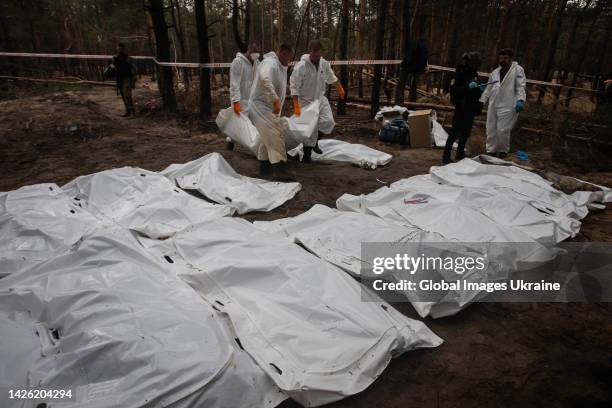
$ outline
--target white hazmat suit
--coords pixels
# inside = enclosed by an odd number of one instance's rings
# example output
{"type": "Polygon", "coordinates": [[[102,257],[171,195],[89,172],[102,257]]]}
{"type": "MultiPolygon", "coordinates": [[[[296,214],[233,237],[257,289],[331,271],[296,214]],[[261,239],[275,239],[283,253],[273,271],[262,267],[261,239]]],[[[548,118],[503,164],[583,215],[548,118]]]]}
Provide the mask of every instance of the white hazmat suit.
{"type": "Polygon", "coordinates": [[[249,117],[259,132],[261,140],[257,155],[258,160],[268,160],[273,164],[287,160],[283,130],[283,125],[279,112],[274,114],[274,102],[278,99],[281,111],[286,94],[287,67],[282,65],[275,52],[268,52],[257,69],[249,100],[249,117]]]}
{"type": "Polygon", "coordinates": [[[249,99],[254,78],[258,63],[257,59],[253,62],[244,54],[239,52],[231,63],[230,70],[230,85],[229,89],[231,102],[233,104],[239,101],[242,112],[246,113],[248,111],[249,99]]]}
{"type": "Polygon", "coordinates": [[[487,153],[508,153],[510,148],[510,135],[518,117],[516,110],[516,104],[519,100],[524,102],[526,99],[526,78],[524,70],[518,63],[514,61],[502,81],[500,81],[500,76],[501,66],[498,66],[491,74],[489,78],[489,82],[495,82],[488,85],[479,100],[484,103],[488,102],[486,129],[487,135],[486,147],[487,153]]]}
{"type": "Polygon", "coordinates": [[[328,135],[333,131],[335,124],[330,104],[328,100],[325,96],[326,85],[335,83],[339,80],[335,75],[328,61],[321,57],[317,68],[312,62],[309,54],[303,54],[299,62],[295,64],[290,79],[290,89],[292,96],[298,96],[300,106],[304,107],[310,104],[316,100],[320,101],[318,128],[313,137],[303,144],[311,147],[315,145],[317,140],[318,132],[328,135]]]}

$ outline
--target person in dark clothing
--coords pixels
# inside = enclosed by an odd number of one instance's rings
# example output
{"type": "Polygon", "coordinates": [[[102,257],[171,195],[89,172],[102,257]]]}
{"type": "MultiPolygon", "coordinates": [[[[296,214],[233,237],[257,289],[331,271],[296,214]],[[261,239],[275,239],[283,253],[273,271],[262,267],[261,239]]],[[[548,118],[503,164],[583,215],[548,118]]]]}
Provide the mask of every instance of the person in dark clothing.
{"type": "Polygon", "coordinates": [[[450,90],[451,100],[455,108],[452,125],[452,128],[446,143],[443,154],[443,164],[451,163],[451,152],[454,144],[458,139],[458,146],[455,160],[462,160],[465,156],[465,146],[471,132],[475,117],[481,113],[483,104],[478,101],[483,91],[477,84],[478,75],[477,71],[482,62],[481,55],[477,52],[468,52],[463,55],[462,61],[456,68],[455,77],[450,90]]]}
{"type": "Polygon", "coordinates": [[[125,44],[119,43],[117,47],[118,54],[113,57],[111,67],[114,71],[116,78],[117,89],[121,96],[125,105],[126,113],[122,116],[126,117],[132,115],[132,117],[135,113],[132,95],[132,89],[134,88],[136,79],[136,69],[131,57],[127,54],[125,44]]]}

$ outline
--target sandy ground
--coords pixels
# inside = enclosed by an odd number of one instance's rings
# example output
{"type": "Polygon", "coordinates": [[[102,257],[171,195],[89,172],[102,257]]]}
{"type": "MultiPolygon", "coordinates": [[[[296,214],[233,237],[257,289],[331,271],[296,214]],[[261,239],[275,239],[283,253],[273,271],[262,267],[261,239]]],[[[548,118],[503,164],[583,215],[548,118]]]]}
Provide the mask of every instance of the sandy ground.
{"type": "MultiPolygon", "coordinates": [[[[373,385],[363,392],[331,406],[336,407],[386,407],[543,406],[612,406],[612,391],[610,380],[593,374],[592,363],[607,363],[612,353],[612,315],[609,304],[475,304],[457,316],[425,322],[446,342],[436,349],[411,352],[393,360],[387,369],[373,385]]],[[[152,112],[146,106],[153,96],[147,89],[138,89],[136,99],[143,113],[135,118],[121,119],[122,105],[112,88],[91,89],[42,93],[0,103],[0,192],[26,185],[44,182],[65,183],[78,176],[115,167],[136,166],[157,171],[172,163],[182,163],[215,151],[219,151],[240,174],[257,177],[258,163],[243,150],[226,151],[213,122],[202,126],[189,114],[170,115],[152,112]],[[69,130],[71,124],[78,124],[78,130],[69,130]]],[[[291,164],[303,188],[294,199],[272,212],[247,215],[248,220],[267,220],[296,215],[319,203],[332,206],[343,193],[369,193],[385,183],[427,172],[430,166],[439,164],[442,151],[431,149],[406,149],[380,144],[376,138],[376,126],[363,111],[349,110],[349,115],[340,119],[334,137],[351,142],[363,143],[395,155],[393,161],[386,167],[371,172],[348,164],[291,164]]],[[[608,209],[589,215],[577,240],[612,241],[612,211],[608,209]]],[[[568,174],[612,186],[611,173],[568,174]]],[[[481,129],[476,129],[470,145],[474,154],[485,144],[481,129]]],[[[413,318],[418,318],[408,303],[395,304],[400,311],[413,318]]],[[[541,151],[533,154],[545,164],[547,154],[541,151]]],[[[284,408],[298,406],[291,401],[286,401],[284,408]]]]}

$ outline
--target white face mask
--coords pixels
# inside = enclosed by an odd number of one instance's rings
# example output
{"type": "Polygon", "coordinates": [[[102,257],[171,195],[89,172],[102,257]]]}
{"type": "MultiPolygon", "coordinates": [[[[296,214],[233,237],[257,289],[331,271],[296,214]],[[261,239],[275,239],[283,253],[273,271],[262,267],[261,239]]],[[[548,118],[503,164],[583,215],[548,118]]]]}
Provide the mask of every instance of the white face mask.
{"type": "Polygon", "coordinates": [[[259,59],[260,54],[258,53],[251,53],[250,56],[251,60],[254,62],[259,59]]]}

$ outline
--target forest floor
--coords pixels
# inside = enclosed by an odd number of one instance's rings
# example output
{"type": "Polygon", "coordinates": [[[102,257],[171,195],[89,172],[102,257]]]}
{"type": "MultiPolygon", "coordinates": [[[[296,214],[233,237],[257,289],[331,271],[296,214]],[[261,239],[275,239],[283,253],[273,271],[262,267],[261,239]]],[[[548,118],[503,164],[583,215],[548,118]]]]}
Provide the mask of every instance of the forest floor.
{"type": "MultiPolygon", "coordinates": [[[[380,407],[565,406],[611,406],[612,392],[610,381],[593,374],[592,364],[607,364],[612,354],[612,311],[609,304],[507,304],[478,303],[455,316],[436,320],[426,319],[426,324],[446,341],[436,349],[411,352],[393,360],[377,381],[363,392],[330,406],[337,407],[380,407]]],[[[0,102],[0,192],[35,183],[52,182],[62,185],[78,176],[122,166],[133,166],[158,171],[173,163],[183,163],[217,150],[241,174],[258,178],[258,162],[242,149],[227,151],[213,121],[201,126],[195,116],[188,113],[166,114],[155,109],[159,97],[141,84],[135,93],[139,115],[135,118],[122,118],[123,106],[113,88],[79,88],[44,91],[28,89],[0,102]]],[[[377,142],[377,125],[365,111],[350,109],[347,116],[339,118],[333,137],[355,143],[362,143],[394,155],[389,166],[370,171],[344,163],[312,164],[290,163],[303,187],[295,198],[271,212],[251,214],[245,217],[250,220],[269,220],[300,214],[316,203],[334,207],[336,199],[344,193],[358,194],[371,192],[387,183],[429,171],[430,166],[440,164],[441,149],[402,149],[377,142]]],[[[612,187],[612,173],[580,170],[551,160],[551,147],[526,135],[516,134],[516,138],[529,153],[532,163],[561,173],[612,187]]],[[[612,209],[589,213],[576,240],[587,241],[612,241],[612,209]]],[[[476,126],[469,144],[472,154],[483,153],[484,129],[476,126]]],[[[408,317],[419,318],[409,303],[394,304],[408,317]]],[[[282,408],[298,406],[289,400],[282,408]]]]}

